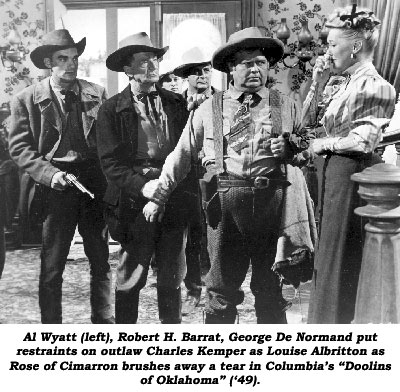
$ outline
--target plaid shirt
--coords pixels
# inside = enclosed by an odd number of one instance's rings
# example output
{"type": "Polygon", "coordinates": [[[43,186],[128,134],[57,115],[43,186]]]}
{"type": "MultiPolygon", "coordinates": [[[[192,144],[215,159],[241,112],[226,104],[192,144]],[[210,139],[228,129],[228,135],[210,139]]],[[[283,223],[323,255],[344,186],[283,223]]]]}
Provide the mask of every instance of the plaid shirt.
{"type": "MultiPolygon", "coordinates": [[[[344,75],[350,75],[334,94],[321,120],[327,136],[320,141],[324,150],[340,153],[353,152],[362,152],[366,153],[374,151],[381,139],[382,129],[390,120],[393,114],[396,94],[394,88],[379,75],[371,62],[357,63],[345,71],[344,75]]],[[[314,113],[317,88],[312,88],[306,99],[303,111],[303,122],[311,122],[311,118],[314,113]]]]}

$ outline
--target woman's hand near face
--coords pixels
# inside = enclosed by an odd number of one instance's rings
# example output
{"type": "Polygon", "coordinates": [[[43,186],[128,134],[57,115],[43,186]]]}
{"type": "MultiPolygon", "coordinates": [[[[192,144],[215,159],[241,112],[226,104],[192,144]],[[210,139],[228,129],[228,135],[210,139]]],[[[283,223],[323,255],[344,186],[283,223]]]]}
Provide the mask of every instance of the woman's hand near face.
{"type": "Polygon", "coordinates": [[[331,58],[329,54],[325,54],[324,56],[319,56],[316,60],[313,70],[313,81],[317,83],[322,83],[326,82],[329,78],[331,61],[331,58]]]}

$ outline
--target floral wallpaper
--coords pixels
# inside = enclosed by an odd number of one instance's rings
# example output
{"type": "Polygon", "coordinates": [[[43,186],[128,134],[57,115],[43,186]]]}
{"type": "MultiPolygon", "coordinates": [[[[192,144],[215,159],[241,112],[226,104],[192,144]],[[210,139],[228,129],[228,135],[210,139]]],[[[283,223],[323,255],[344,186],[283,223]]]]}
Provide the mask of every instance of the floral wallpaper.
{"type": "MultiPolygon", "coordinates": [[[[265,32],[266,36],[276,37],[276,32],[280,26],[281,19],[285,17],[287,26],[290,32],[290,36],[287,43],[288,50],[293,54],[298,48],[298,34],[302,28],[302,24],[306,23],[313,39],[310,45],[310,49],[316,52],[320,43],[319,34],[323,26],[325,18],[337,7],[342,6],[341,1],[329,0],[259,0],[257,10],[257,23],[265,32]]],[[[305,63],[299,62],[299,65],[291,68],[297,62],[297,58],[293,55],[287,57],[285,62],[288,66],[280,61],[271,74],[272,84],[280,91],[291,96],[300,102],[304,100],[309,85],[311,81],[313,60],[305,63]]]]}
{"type": "Polygon", "coordinates": [[[14,34],[13,29],[21,39],[21,44],[20,49],[23,56],[20,62],[15,62],[13,67],[7,69],[0,62],[0,109],[8,106],[12,96],[27,86],[44,77],[43,71],[36,68],[31,62],[29,56],[30,51],[36,47],[41,37],[45,31],[45,0],[0,0],[0,13],[1,17],[0,30],[0,46],[4,48],[8,43],[9,33],[14,34]]]}

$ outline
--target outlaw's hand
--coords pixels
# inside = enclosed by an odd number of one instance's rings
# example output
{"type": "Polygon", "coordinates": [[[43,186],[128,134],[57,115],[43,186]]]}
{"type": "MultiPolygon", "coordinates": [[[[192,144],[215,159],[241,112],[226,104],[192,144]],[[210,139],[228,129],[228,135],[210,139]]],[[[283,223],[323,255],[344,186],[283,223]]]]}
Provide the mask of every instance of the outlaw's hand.
{"type": "Polygon", "coordinates": [[[162,219],[164,215],[165,209],[165,207],[155,203],[151,201],[149,201],[145,206],[143,209],[143,213],[145,217],[147,222],[157,222],[155,221],[161,222],[162,219]]]}
{"type": "Polygon", "coordinates": [[[146,198],[159,204],[163,204],[167,203],[169,191],[163,188],[161,183],[156,179],[155,180],[151,180],[145,184],[141,190],[141,194],[146,198]]]}
{"type": "Polygon", "coordinates": [[[286,138],[284,138],[281,134],[279,137],[271,139],[271,151],[274,157],[279,158],[288,158],[291,152],[289,143],[286,138]]]}
{"type": "Polygon", "coordinates": [[[57,171],[53,176],[51,180],[51,188],[56,190],[61,191],[65,190],[69,185],[65,179],[65,177],[66,173],[62,171],[57,171]]]}
{"type": "Polygon", "coordinates": [[[324,140],[323,138],[319,139],[313,139],[311,147],[314,154],[320,155],[325,153],[324,140]]]}

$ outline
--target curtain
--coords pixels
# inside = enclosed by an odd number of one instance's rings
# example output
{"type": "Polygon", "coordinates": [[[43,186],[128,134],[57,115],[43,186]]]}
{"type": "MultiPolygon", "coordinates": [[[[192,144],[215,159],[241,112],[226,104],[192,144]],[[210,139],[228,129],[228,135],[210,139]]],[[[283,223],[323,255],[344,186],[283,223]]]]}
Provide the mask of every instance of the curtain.
{"type": "MultiPolygon", "coordinates": [[[[212,55],[216,49],[226,42],[226,30],[225,13],[179,13],[177,14],[163,14],[163,46],[169,45],[169,51],[162,57],[168,62],[174,64],[174,67],[185,63],[192,62],[194,58],[201,59],[194,62],[211,60],[212,55]]],[[[214,70],[212,74],[212,85],[218,89],[225,89],[226,85],[226,75],[218,71],[214,70]]]]}
{"type": "Polygon", "coordinates": [[[400,46],[398,43],[400,39],[400,0],[359,0],[358,3],[360,6],[370,8],[382,22],[379,42],[375,51],[374,64],[380,74],[396,88],[397,93],[400,93],[400,46]]]}
{"type": "Polygon", "coordinates": [[[226,42],[226,32],[225,13],[180,13],[178,14],[163,14],[163,45],[170,45],[170,39],[171,33],[179,24],[188,19],[199,19],[204,20],[209,22],[217,28],[221,35],[222,40],[221,44],[226,42]]]}

